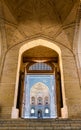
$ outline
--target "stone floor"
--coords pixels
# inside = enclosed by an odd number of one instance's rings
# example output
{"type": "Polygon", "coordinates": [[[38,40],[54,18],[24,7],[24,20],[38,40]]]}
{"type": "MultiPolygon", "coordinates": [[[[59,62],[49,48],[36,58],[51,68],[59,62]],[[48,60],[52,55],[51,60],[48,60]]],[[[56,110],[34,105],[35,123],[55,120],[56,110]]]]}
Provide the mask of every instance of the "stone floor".
{"type": "Polygon", "coordinates": [[[57,119],[15,119],[17,120],[8,119],[6,120],[0,119],[0,130],[81,130],[81,119],[76,119],[78,120],[72,119],[59,119],[61,120],[57,119]]]}

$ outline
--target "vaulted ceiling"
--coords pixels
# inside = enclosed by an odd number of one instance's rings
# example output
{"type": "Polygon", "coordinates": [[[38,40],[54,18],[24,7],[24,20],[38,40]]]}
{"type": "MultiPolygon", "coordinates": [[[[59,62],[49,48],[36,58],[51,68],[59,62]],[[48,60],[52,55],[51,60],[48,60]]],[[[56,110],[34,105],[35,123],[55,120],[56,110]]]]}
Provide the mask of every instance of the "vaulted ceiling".
{"type": "Polygon", "coordinates": [[[9,47],[33,36],[42,35],[43,35],[52,39],[66,46],[71,49],[72,49],[73,45],[73,40],[74,36],[76,19],[78,6],[79,6],[79,0],[4,0],[3,2],[3,6],[5,21],[6,21],[5,24],[6,34],[8,47],[9,47]]]}

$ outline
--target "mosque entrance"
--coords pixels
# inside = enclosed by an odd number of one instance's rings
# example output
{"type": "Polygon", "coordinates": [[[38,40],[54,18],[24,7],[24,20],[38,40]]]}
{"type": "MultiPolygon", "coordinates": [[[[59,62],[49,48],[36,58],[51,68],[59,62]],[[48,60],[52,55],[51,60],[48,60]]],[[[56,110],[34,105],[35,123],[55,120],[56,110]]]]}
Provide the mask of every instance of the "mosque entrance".
{"type": "Polygon", "coordinates": [[[19,83],[19,88],[17,104],[17,108],[19,108],[19,116],[23,118],[54,118],[61,117],[61,108],[63,107],[62,100],[61,82],[59,64],[59,58],[57,53],[53,50],[43,46],[37,46],[39,47],[35,47],[24,52],[22,56],[22,61],[20,74],[19,83]]]}
{"type": "Polygon", "coordinates": [[[38,110],[38,118],[42,118],[42,110],[38,110]]]}

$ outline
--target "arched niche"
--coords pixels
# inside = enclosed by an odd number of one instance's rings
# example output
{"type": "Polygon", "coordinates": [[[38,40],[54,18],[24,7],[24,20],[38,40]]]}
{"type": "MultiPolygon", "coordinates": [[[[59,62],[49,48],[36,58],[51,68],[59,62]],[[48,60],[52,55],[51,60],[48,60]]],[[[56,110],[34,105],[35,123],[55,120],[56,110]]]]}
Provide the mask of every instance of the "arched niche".
{"type": "Polygon", "coordinates": [[[57,52],[59,59],[59,65],[61,77],[61,81],[62,91],[63,105],[63,107],[61,111],[61,117],[63,118],[67,118],[68,116],[67,105],[66,104],[65,95],[64,82],[63,75],[62,62],[61,49],[55,44],[46,40],[40,39],[36,39],[38,40],[34,40],[25,44],[20,48],[19,52],[18,65],[17,69],[16,82],[15,90],[14,99],[14,105],[12,109],[12,118],[18,118],[19,116],[19,111],[16,107],[17,102],[18,90],[19,75],[20,68],[22,56],[25,51],[27,51],[32,48],[39,46],[43,46],[51,49],[57,52]]]}

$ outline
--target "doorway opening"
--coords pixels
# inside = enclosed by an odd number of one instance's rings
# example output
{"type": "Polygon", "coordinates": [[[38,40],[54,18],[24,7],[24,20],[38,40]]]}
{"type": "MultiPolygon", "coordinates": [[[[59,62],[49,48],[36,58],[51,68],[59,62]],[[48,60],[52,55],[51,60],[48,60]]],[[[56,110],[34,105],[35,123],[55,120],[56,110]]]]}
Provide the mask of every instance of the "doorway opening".
{"type": "Polygon", "coordinates": [[[38,118],[42,118],[42,110],[39,109],[38,112],[38,118]]]}
{"type": "Polygon", "coordinates": [[[41,112],[42,114],[42,118],[55,118],[59,116],[60,118],[61,114],[61,107],[63,106],[62,101],[62,97],[60,81],[60,74],[59,67],[58,54],[54,51],[48,48],[41,46],[37,46],[39,47],[36,47],[24,52],[22,56],[22,63],[25,65],[23,75],[24,73],[24,77],[22,74],[22,80],[20,79],[21,84],[20,84],[19,88],[21,85],[21,90],[20,90],[17,103],[18,103],[17,106],[19,107],[20,117],[25,118],[38,118],[38,111],[41,110],[41,111],[39,114],[41,118],[41,112]],[[32,112],[33,109],[34,111],[34,113],[30,113],[32,112]],[[24,91],[24,93],[21,92],[24,91]],[[33,51],[33,55],[32,53],[33,51]]]}

